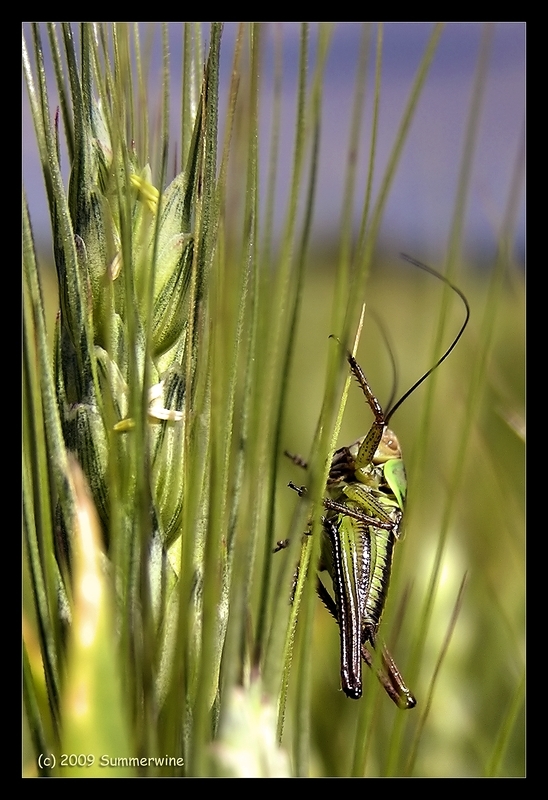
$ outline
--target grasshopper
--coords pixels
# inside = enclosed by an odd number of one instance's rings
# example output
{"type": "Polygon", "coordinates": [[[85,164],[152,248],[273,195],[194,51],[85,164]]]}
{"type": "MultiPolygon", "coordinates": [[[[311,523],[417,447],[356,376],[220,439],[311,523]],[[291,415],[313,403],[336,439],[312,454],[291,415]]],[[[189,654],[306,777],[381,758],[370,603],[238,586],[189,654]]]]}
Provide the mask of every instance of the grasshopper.
{"type": "MultiPolygon", "coordinates": [[[[451,287],[463,302],[466,310],[465,320],[452,344],[438,361],[385,413],[370,386],[362,369],[352,354],[347,355],[351,371],[358,383],[374,416],[374,420],[367,434],[349,446],[338,449],[333,455],[327,483],[324,505],[322,550],[319,570],[328,572],[332,580],[333,596],[318,576],[317,594],[338,624],[340,633],[341,679],[342,689],[349,698],[358,699],[362,696],[362,658],[369,667],[374,666],[371,650],[377,646],[377,636],[388,592],[394,547],[401,535],[406,500],[407,482],[400,444],[388,424],[395,411],[450,354],[464,332],[470,315],[469,306],[464,294],[446,278],[426,265],[404,256],[406,260],[436,277],[451,287]]],[[[416,706],[416,699],[407,687],[389,652],[383,644],[377,675],[387,694],[400,708],[407,709],[416,706]]],[[[306,462],[299,457],[286,453],[294,463],[306,469],[306,462]]],[[[302,494],[307,490],[290,483],[290,487],[302,494]]]]}

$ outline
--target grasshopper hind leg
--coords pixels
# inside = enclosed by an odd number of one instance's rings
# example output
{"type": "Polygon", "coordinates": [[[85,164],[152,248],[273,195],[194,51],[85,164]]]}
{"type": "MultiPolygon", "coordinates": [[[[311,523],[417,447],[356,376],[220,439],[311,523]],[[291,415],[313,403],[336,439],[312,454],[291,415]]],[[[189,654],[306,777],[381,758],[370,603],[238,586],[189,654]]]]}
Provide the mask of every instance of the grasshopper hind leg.
{"type": "MultiPolygon", "coordinates": [[[[377,677],[388,695],[399,708],[404,709],[410,709],[416,706],[416,700],[413,694],[407,687],[391,655],[384,644],[381,652],[382,666],[377,671],[377,677]]],[[[362,657],[365,662],[370,668],[374,668],[372,657],[364,643],[362,646],[362,657]]]]}

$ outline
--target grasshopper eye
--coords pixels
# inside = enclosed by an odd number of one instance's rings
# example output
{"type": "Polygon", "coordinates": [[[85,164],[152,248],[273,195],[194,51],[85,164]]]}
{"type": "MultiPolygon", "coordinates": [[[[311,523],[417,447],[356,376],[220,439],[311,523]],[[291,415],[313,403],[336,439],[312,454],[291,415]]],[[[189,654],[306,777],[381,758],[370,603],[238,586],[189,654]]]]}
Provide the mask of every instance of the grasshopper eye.
{"type": "Polygon", "coordinates": [[[402,455],[401,448],[397,437],[392,430],[386,428],[383,433],[381,440],[378,446],[373,459],[374,464],[381,464],[392,459],[401,459],[402,455]]]}

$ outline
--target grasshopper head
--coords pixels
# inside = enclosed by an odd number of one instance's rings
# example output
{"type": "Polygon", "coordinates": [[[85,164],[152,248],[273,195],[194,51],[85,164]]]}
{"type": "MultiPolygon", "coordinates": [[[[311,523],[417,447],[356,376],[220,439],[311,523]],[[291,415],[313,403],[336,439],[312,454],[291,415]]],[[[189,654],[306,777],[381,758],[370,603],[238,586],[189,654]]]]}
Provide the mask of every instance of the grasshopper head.
{"type": "MultiPolygon", "coordinates": [[[[399,442],[393,431],[386,427],[374,457],[373,463],[381,468],[383,472],[384,480],[398,506],[403,514],[407,491],[407,481],[399,442]]],[[[400,526],[398,525],[394,532],[397,538],[401,538],[400,526]]]]}
{"type": "Polygon", "coordinates": [[[392,459],[401,459],[402,455],[401,448],[397,437],[392,430],[386,427],[384,430],[382,437],[374,456],[373,463],[376,465],[382,464],[392,459]]]}

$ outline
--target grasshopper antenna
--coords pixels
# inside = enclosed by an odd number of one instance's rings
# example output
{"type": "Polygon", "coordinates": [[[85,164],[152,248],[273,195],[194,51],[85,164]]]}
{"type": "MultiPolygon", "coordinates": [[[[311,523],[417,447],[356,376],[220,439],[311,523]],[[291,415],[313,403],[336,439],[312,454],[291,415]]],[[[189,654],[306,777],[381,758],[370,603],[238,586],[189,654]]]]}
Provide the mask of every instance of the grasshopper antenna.
{"type": "Polygon", "coordinates": [[[389,399],[385,406],[388,410],[393,402],[397,392],[398,376],[398,368],[395,356],[395,352],[390,339],[387,329],[379,315],[371,309],[368,313],[374,320],[380,332],[388,353],[392,372],[392,387],[389,399]]]}
{"type": "Polygon", "coordinates": [[[402,253],[401,257],[413,265],[434,276],[447,285],[459,296],[463,303],[466,311],[464,321],[457,335],[450,346],[436,363],[413,384],[385,414],[385,424],[387,424],[395,412],[410,395],[437,369],[450,354],[460,339],[468,323],[470,315],[470,308],[467,299],[462,291],[444,276],[432,268],[422,263],[407,255],[402,253]]]}

